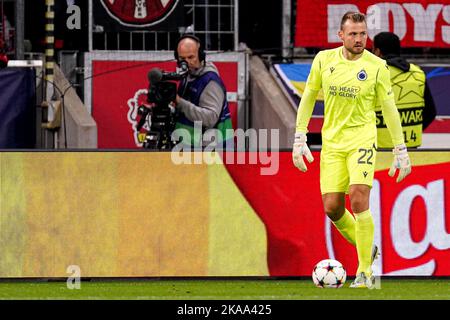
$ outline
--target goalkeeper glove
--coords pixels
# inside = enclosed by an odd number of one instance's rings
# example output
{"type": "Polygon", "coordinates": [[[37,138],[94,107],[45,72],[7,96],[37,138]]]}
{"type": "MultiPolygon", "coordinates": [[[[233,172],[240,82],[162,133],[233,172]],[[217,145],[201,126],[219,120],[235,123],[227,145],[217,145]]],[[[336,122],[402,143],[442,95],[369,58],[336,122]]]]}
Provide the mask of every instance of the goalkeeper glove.
{"type": "Polygon", "coordinates": [[[411,164],[409,156],[407,152],[407,148],[405,144],[402,144],[397,146],[393,149],[394,159],[394,160],[389,171],[389,176],[392,177],[395,175],[397,169],[399,169],[399,173],[396,181],[397,183],[401,181],[408,175],[411,173],[411,164]]]}
{"type": "Polygon", "coordinates": [[[303,172],[307,171],[307,168],[303,157],[304,155],[310,164],[314,159],[312,155],[310,150],[306,144],[307,138],[305,133],[296,133],[294,142],[293,147],[293,154],[292,152],[293,161],[294,165],[298,168],[303,172]]]}

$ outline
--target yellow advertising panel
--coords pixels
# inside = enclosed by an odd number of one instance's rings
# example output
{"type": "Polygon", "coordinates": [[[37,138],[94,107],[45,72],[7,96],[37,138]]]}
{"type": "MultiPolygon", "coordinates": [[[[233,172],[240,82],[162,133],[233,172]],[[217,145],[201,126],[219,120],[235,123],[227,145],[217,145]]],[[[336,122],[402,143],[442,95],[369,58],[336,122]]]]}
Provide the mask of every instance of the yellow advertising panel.
{"type": "Polygon", "coordinates": [[[175,165],[169,153],[117,152],[9,152],[0,154],[0,277],[68,277],[67,268],[72,265],[80,266],[82,277],[213,276],[250,274],[255,275],[269,275],[265,260],[267,243],[264,226],[250,206],[242,196],[222,164],[175,165]]]}

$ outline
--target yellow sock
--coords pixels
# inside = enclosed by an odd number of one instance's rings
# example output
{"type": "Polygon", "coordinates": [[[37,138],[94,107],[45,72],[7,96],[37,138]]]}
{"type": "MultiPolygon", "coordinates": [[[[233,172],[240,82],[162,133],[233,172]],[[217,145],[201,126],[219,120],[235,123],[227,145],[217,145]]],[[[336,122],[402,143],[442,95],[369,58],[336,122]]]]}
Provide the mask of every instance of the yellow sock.
{"type": "Polygon", "coordinates": [[[364,271],[367,276],[369,276],[372,274],[371,266],[372,260],[371,262],[372,249],[374,238],[374,225],[373,218],[369,208],[369,210],[356,214],[355,234],[357,251],[359,264],[357,274],[364,271]]]}
{"type": "Polygon", "coordinates": [[[336,221],[332,221],[335,226],[341,234],[347,241],[353,245],[356,245],[355,232],[355,226],[356,224],[355,219],[351,213],[346,209],[344,214],[340,219],[336,221]]]}

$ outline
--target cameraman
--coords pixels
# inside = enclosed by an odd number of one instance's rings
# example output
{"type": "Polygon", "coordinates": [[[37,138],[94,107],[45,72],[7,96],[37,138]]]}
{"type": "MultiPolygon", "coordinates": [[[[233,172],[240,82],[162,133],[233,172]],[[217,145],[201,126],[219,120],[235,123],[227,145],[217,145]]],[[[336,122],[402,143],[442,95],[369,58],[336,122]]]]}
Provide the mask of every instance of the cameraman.
{"type": "Polygon", "coordinates": [[[226,93],[226,89],[215,65],[211,62],[205,62],[205,54],[200,41],[196,36],[189,34],[184,34],[177,42],[177,46],[174,53],[177,62],[186,61],[189,68],[188,76],[182,80],[179,86],[175,102],[175,107],[179,114],[176,126],[176,129],[183,129],[187,130],[190,136],[190,141],[186,141],[185,136],[182,143],[192,145],[195,147],[202,147],[214,142],[217,147],[225,146],[229,147],[232,140],[232,126],[226,93]],[[215,137],[213,139],[210,134],[204,136],[205,132],[210,133],[215,137]],[[197,132],[200,124],[201,126],[201,132],[197,132]],[[210,129],[217,129],[213,131],[207,131],[210,129]]]}

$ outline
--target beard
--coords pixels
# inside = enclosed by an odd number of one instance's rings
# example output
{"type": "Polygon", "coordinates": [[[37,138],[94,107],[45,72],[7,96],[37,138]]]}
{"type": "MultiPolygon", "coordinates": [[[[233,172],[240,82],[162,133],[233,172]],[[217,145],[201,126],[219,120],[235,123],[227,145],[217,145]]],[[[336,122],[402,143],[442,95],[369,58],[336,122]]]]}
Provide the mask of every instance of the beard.
{"type": "Polygon", "coordinates": [[[353,54],[355,55],[360,54],[364,51],[365,47],[364,45],[362,45],[358,46],[346,47],[347,51],[348,51],[353,54]]]}

